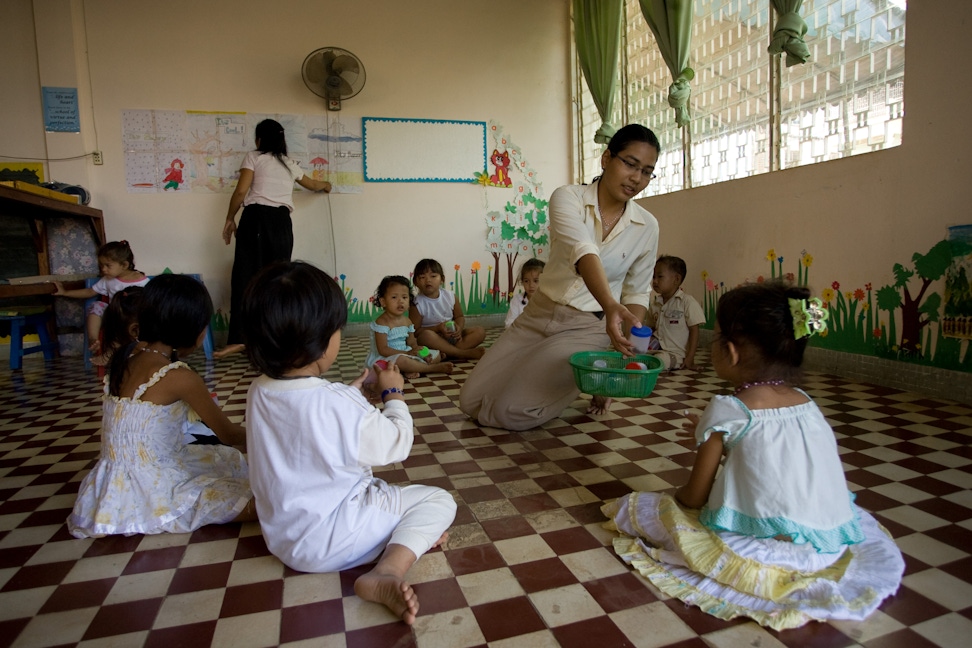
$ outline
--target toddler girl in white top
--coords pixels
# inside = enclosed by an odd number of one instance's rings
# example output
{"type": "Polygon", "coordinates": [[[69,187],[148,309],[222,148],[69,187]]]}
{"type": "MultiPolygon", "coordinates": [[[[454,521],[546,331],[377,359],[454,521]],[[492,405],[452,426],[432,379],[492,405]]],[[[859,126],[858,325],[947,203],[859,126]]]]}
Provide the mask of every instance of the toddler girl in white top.
{"type": "Polygon", "coordinates": [[[673,493],[632,493],[602,508],[624,535],[615,540],[615,549],[663,591],[720,618],[748,617],[776,630],[798,627],[812,620],[837,619],[862,620],[898,589],[904,569],[903,557],[888,533],[872,516],[855,505],[845,482],[834,432],[807,393],[795,387],[808,337],[826,328],[827,313],[807,289],[776,281],[739,287],[720,297],[711,356],[717,374],[735,386],[732,395],[715,396],[701,417],[689,416],[699,449],[688,482],[673,493]]]}
{"type": "Polygon", "coordinates": [[[66,291],[60,282],[55,282],[55,296],[83,299],[87,299],[101,295],[102,299],[91,303],[88,309],[86,327],[89,349],[92,355],[92,361],[96,364],[104,364],[108,359],[102,356],[102,346],[100,336],[103,315],[107,307],[115,293],[127,287],[147,285],[149,279],[145,274],[135,269],[134,255],[127,240],[108,242],[99,248],[97,256],[102,278],[91,287],[66,291]]]}
{"type": "Polygon", "coordinates": [[[415,328],[407,316],[411,295],[411,285],[404,276],[386,276],[376,290],[375,301],[384,310],[371,325],[371,350],[365,365],[372,368],[378,360],[383,360],[390,365],[396,365],[409,378],[415,378],[424,373],[453,373],[453,363],[438,361],[440,353],[434,352],[428,353],[424,359],[419,355],[420,349],[414,337],[415,328]]]}
{"type": "Polygon", "coordinates": [[[464,327],[465,320],[462,308],[453,292],[442,287],[444,276],[442,265],[432,259],[423,259],[417,264],[413,273],[413,280],[419,292],[415,297],[414,308],[409,309],[409,318],[415,326],[417,340],[420,344],[439,351],[448,357],[474,360],[480,358],[486,351],[478,346],[484,341],[486,333],[483,327],[464,327]]]}
{"type": "Polygon", "coordinates": [[[405,461],[413,444],[413,423],[403,396],[403,378],[396,364],[377,372],[377,384],[384,406],[383,412],[368,403],[360,391],[368,372],[364,372],[351,384],[333,383],[321,377],[333,364],[340,350],[341,330],[348,316],[343,290],[321,270],[302,262],[278,262],[262,270],[249,286],[243,305],[246,352],[262,375],[253,381],[248,393],[246,413],[251,481],[264,538],[270,551],[292,569],[311,572],[343,571],[379,559],[374,568],[354,581],[355,594],[366,600],[380,603],[408,624],[414,623],[419,606],[416,595],[403,576],[421,555],[445,541],[457,507],[453,498],[446,490],[423,485],[393,486],[373,476],[371,466],[405,461]]]}
{"type": "Polygon", "coordinates": [[[509,309],[505,321],[505,327],[508,328],[523,311],[529,301],[539,288],[540,276],[545,265],[543,261],[532,257],[524,263],[520,270],[518,282],[523,287],[523,293],[514,295],[509,302],[509,309]]]}

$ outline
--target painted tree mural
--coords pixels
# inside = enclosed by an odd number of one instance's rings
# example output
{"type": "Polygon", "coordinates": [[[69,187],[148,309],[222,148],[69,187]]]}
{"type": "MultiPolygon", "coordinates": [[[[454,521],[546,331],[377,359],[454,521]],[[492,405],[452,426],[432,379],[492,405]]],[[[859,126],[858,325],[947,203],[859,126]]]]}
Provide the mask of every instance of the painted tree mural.
{"type": "Polygon", "coordinates": [[[492,295],[494,302],[509,298],[514,290],[516,281],[514,267],[519,256],[545,258],[549,241],[548,202],[542,198],[542,186],[534,169],[527,164],[520,149],[504,134],[500,125],[491,120],[489,127],[496,149],[508,153],[511,161],[510,171],[514,178],[523,178],[514,181],[512,187],[515,196],[505,204],[502,211],[489,211],[485,218],[487,229],[485,248],[492,256],[496,270],[493,276],[492,295]],[[506,267],[506,289],[501,291],[500,264],[506,267]]]}
{"type": "MultiPolygon", "coordinates": [[[[871,283],[842,290],[840,282],[835,280],[818,293],[830,313],[827,329],[810,341],[810,345],[834,350],[927,364],[949,369],[972,371],[972,354],[968,345],[972,337],[972,288],[965,267],[972,268],[972,226],[966,226],[969,232],[936,243],[926,253],[913,253],[910,264],[895,263],[892,269],[893,282],[874,291],[871,283]],[[933,289],[941,284],[946,298],[933,289]]],[[[797,274],[786,272],[783,257],[771,248],[764,257],[770,264],[769,279],[780,278],[798,285],[806,285],[813,257],[804,250],[797,262],[797,274]]],[[[702,276],[704,290],[703,303],[708,329],[714,325],[716,301],[729,288],[725,283],[714,281],[704,269],[702,276]]],[[[742,283],[765,281],[768,275],[746,277],[742,283]]]]}

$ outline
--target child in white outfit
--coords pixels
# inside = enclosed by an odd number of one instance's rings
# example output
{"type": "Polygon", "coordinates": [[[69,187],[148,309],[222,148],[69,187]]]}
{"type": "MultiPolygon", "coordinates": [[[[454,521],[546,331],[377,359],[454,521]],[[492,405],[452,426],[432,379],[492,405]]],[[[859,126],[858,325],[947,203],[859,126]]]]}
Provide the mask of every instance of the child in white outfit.
{"type": "Polygon", "coordinates": [[[654,329],[653,342],[657,341],[659,347],[648,352],[662,360],[665,369],[677,369],[683,367],[690,370],[697,370],[695,355],[698,343],[700,325],[705,323],[705,315],[699,303],[682,289],[681,285],[686,275],[686,264],[681,258],[665,255],[656,260],[652,283],[652,299],[646,322],[654,329]]]}
{"type": "Polygon", "coordinates": [[[86,319],[86,328],[89,348],[94,364],[105,364],[108,358],[104,357],[100,336],[103,316],[106,309],[115,293],[128,287],[145,286],[150,280],[145,274],[135,269],[134,255],[127,240],[109,242],[99,248],[97,255],[101,278],[91,287],[66,291],[60,282],[55,282],[55,296],[83,299],[101,296],[100,300],[92,303],[89,307],[86,319]]]}
{"type": "Polygon", "coordinates": [[[333,280],[314,266],[300,262],[278,262],[264,269],[252,281],[243,304],[244,335],[249,359],[263,375],[254,380],[248,392],[246,413],[251,482],[264,538],[271,552],[290,567],[298,571],[325,572],[349,569],[379,559],[373,569],[355,580],[355,592],[361,598],[385,605],[395,615],[411,625],[418,611],[418,598],[403,576],[420,556],[445,541],[456,510],[455,500],[446,490],[422,485],[394,486],[372,476],[372,467],[406,460],[413,442],[413,422],[403,397],[403,377],[395,364],[377,372],[377,384],[385,408],[381,411],[369,404],[360,391],[368,370],[351,384],[331,383],[321,377],[335,362],[347,313],[345,295],[333,280]]]}
{"type": "Polygon", "coordinates": [[[743,286],[723,294],[718,303],[716,329],[711,351],[715,372],[735,386],[732,395],[716,395],[701,417],[688,415],[698,448],[689,481],[672,494],[646,492],[629,494],[602,508],[624,535],[614,541],[615,550],[664,592],[724,620],[745,616],[778,631],[803,625],[811,620],[863,620],[899,588],[904,568],[903,556],[888,533],[872,516],[855,505],[846,484],[834,432],[815,403],[795,385],[809,336],[826,329],[827,313],[807,289],[776,281],[743,286]]]}
{"type": "Polygon", "coordinates": [[[486,330],[480,326],[466,328],[464,313],[453,292],[441,287],[444,279],[442,265],[433,259],[422,259],[416,266],[413,273],[413,280],[418,291],[414,301],[414,308],[409,309],[409,318],[415,326],[416,338],[420,344],[444,353],[447,357],[472,360],[479,359],[486,351],[479,346],[485,340],[486,330]]]}
{"type": "Polygon", "coordinates": [[[509,309],[505,321],[505,327],[509,328],[517,318],[524,310],[528,302],[538,290],[540,279],[545,263],[539,259],[531,258],[524,263],[520,270],[518,282],[523,289],[522,294],[517,294],[512,296],[509,303],[509,309]]]}

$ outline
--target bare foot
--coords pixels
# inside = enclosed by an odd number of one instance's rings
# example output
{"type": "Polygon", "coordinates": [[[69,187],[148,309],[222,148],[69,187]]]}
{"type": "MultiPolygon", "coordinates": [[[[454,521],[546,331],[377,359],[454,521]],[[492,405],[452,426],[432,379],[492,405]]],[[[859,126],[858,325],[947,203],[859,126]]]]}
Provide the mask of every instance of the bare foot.
{"type": "Polygon", "coordinates": [[[454,370],[454,366],[452,362],[440,362],[429,366],[429,373],[440,373],[451,374],[454,370]]]}
{"type": "Polygon", "coordinates": [[[100,355],[95,355],[90,358],[90,361],[93,366],[106,366],[110,360],[110,356],[104,355],[98,354],[100,355]]]}
{"type": "Polygon", "coordinates": [[[592,397],[591,403],[587,411],[587,414],[593,414],[597,415],[604,414],[608,412],[613,401],[613,399],[602,396],[596,395],[592,397]]]}
{"type": "Polygon", "coordinates": [[[471,349],[465,350],[461,358],[467,360],[477,360],[481,358],[486,353],[486,349],[482,347],[475,347],[471,349]]]}
{"type": "Polygon", "coordinates": [[[242,352],[246,349],[244,344],[230,344],[221,349],[214,352],[212,356],[216,359],[219,359],[242,352]]]}
{"type": "Polygon", "coordinates": [[[446,530],[440,537],[432,546],[433,549],[442,545],[449,539],[449,534],[446,530]]]}
{"type": "Polygon", "coordinates": [[[394,575],[377,573],[373,570],[358,578],[354,584],[354,589],[357,596],[364,600],[379,603],[386,606],[392,613],[402,619],[406,624],[411,625],[415,622],[419,606],[418,598],[410,585],[402,579],[394,575]]]}
{"type": "Polygon", "coordinates": [[[404,374],[405,379],[411,379],[409,380],[415,379],[420,377],[420,373],[418,372],[409,372],[404,374]]]}

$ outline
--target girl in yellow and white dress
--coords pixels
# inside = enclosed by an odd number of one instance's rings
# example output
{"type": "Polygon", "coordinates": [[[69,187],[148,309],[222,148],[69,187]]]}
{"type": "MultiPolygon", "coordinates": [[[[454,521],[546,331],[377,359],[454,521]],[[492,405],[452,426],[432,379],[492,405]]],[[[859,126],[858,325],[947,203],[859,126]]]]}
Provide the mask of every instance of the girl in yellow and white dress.
{"type": "Polygon", "coordinates": [[[143,290],[138,323],[139,339],[114,353],[105,383],[101,454],[94,468],[82,481],[73,511],[68,520],[69,531],[78,538],[118,534],[186,533],[208,524],[256,519],[246,462],[241,451],[227,445],[186,445],[183,428],[193,411],[225,444],[245,445],[245,431],[228,419],[213,401],[201,377],[176,357],[199,347],[214,308],[205,287],[190,276],[166,274],[153,278],[143,290]]]}
{"type": "Polygon", "coordinates": [[[690,416],[699,450],[688,483],[671,494],[633,492],[602,508],[622,536],[613,541],[617,552],[664,592],[724,620],[744,616],[777,630],[798,627],[812,620],[836,619],[863,620],[900,586],[904,565],[901,553],[885,529],[869,514],[855,505],[846,485],[834,433],[817,406],[804,391],[794,387],[809,335],[825,328],[827,313],[807,289],[774,282],[743,286],[726,293],[718,302],[716,336],[712,344],[712,363],[718,375],[736,386],[733,395],[715,396],[701,417],[690,416]]]}

